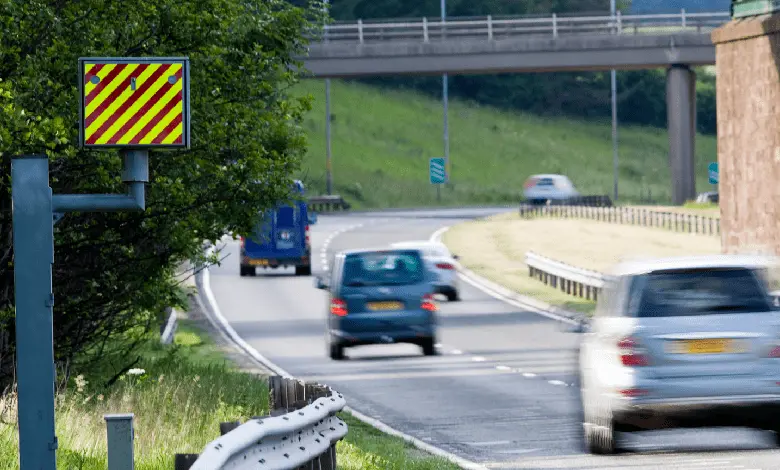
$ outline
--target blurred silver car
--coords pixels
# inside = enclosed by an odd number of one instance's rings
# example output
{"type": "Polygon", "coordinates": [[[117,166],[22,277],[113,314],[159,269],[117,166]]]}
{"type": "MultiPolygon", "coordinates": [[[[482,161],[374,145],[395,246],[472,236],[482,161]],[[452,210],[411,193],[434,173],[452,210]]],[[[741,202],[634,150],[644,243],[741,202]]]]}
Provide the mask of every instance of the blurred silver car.
{"type": "Polygon", "coordinates": [[[530,176],[524,184],[523,195],[525,200],[531,204],[543,204],[550,200],[563,200],[579,196],[578,192],[569,178],[563,175],[555,174],[539,174],[530,176]]]}
{"type": "Polygon", "coordinates": [[[624,263],[615,271],[617,281],[602,291],[593,321],[580,346],[579,361],[579,381],[583,410],[584,441],[590,453],[613,453],[621,448],[624,433],[632,431],[684,427],[724,426],[744,426],[773,431],[775,442],[780,442],[780,314],[769,295],[766,274],[769,262],[766,258],[722,255],[624,263]]]}
{"type": "Polygon", "coordinates": [[[449,301],[458,301],[460,298],[460,287],[457,272],[455,267],[457,256],[452,255],[447,247],[443,243],[422,240],[424,241],[410,241],[394,243],[390,246],[400,249],[413,249],[420,250],[423,254],[426,263],[429,268],[436,276],[434,283],[437,293],[445,295],[449,301]]]}

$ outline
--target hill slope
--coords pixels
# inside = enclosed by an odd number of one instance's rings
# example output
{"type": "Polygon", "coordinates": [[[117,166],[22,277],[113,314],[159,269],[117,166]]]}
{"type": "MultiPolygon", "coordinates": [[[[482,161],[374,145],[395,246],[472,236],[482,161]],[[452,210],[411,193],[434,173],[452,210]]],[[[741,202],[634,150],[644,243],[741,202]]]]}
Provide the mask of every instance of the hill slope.
{"type": "MultiPolygon", "coordinates": [[[[457,101],[450,101],[450,151],[452,167],[451,185],[441,189],[442,204],[515,203],[520,196],[524,180],[532,173],[561,173],[569,175],[581,192],[591,194],[612,194],[612,152],[610,123],[559,118],[541,118],[525,114],[506,112],[457,101]]],[[[332,132],[332,154],[334,193],[341,194],[357,207],[403,207],[436,205],[436,189],[428,182],[428,158],[443,155],[441,102],[413,92],[384,90],[364,85],[333,80],[331,88],[332,132]]],[[[620,199],[636,201],[649,192],[657,202],[669,202],[671,189],[668,156],[668,138],[665,129],[621,127],[619,132],[620,148],[620,199]]],[[[325,192],[325,125],[324,82],[311,80],[302,83],[297,91],[315,96],[314,106],[305,123],[309,138],[309,151],[303,162],[303,177],[311,194],[325,192]]],[[[715,137],[697,136],[697,190],[708,190],[706,165],[716,157],[715,137]]]]}

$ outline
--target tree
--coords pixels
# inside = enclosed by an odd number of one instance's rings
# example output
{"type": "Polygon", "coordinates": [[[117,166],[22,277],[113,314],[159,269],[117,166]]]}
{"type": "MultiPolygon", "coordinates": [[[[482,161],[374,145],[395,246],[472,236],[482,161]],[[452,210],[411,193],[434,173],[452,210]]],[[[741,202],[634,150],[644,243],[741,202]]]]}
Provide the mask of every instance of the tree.
{"type": "Polygon", "coordinates": [[[181,298],[173,274],[180,261],[201,257],[203,240],[217,241],[226,231],[248,234],[259,212],[288,197],[292,174],[297,168],[306,142],[300,126],[303,113],[309,109],[309,98],[291,98],[290,89],[298,79],[293,58],[305,50],[304,32],[322,21],[319,3],[297,8],[282,0],[138,0],[129,3],[106,0],[3,0],[0,4],[0,146],[3,168],[0,198],[0,384],[7,385],[13,376],[14,344],[9,157],[16,154],[45,152],[50,158],[50,182],[55,193],[117,193],[125,191],[120,180],[121,160],[118,153],[78,150],[78,103],[76,67],[78,56],[188,56],[191,61],[192,150],[151,153],[147,208],[143,213],[77,213],[66,215],[55,228],[54,297],[55,357],[64,368],[89,366],[99,359],[115,357],[117,368],[132,360],[130,353],[139,336],[153,326],[163,309],[181,298]]]}

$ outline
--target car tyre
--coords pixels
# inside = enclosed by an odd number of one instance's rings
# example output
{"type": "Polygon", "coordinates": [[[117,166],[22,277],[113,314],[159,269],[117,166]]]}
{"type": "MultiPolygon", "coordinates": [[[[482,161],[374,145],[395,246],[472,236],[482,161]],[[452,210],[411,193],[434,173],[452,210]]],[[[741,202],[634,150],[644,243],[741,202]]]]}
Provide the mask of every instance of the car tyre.
{"type": "Polygon", "coordinates": [[[249,276],[255,276],[256,272],[254,266],[240,266],[240,274],[242,277],[249,276]]]}
{"type": "Polygon", "coordinates": [[[455,291],[454,289],[447,293],[447,300],[451,302],[455,302],[460,300],[459,294],[456,289],[455,291]]]}
{"type": "Polygon", "coordinates": [[[424,356],[432,356],[436,355],[436,351],[435,344],[436,343],[435,338],[429,338],[424,340],[421,345],[423,352],[424,356]]]}
{"type": "Polygon", "coordinates": [[[336,361],[344,360],[345,357],[344,352],[344,346],[336,342],[331,341],[329,344],[329,355],[332,360],[338,360],[336,361]]]}
{"type": "Polygon", "coordinates": [[[622,452],[622,445],[623,433],[619,430],[616,422],[613,417],[611,407],[608,401],[598,399],[596,404],[586,391],[583,392],[583,413],[584,417],[583,422],[584,440],[587,451],[592,454],[603,455],[610,455],[622,452]]]}

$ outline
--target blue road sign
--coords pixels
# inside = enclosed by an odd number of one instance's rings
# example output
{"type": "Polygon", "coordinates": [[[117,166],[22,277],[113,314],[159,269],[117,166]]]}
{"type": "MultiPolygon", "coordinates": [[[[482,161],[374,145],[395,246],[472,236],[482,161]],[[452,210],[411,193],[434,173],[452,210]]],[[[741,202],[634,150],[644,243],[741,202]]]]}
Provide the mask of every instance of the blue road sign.
{"type": "Polygon", "coordinates": [[[429,162],[429,175],[431,184],[442,184],[446,183],[447,179],[445,164],[445,158],[438,157],[436,158],[431,158],[429,162]]]}
{"type": "Polygon", "coordinates": [[[715,185],[713,184],[718,184],[719,180],[719,170],[717,162],[711,162],[708,166],[709,183],[715,185]]]}

